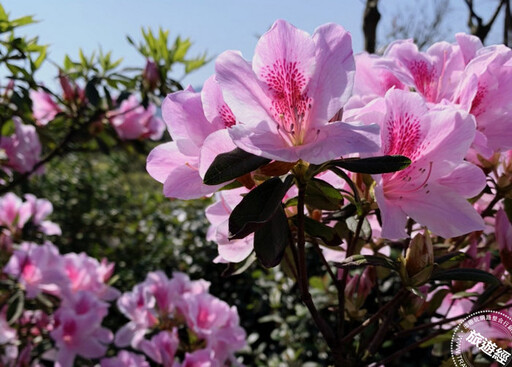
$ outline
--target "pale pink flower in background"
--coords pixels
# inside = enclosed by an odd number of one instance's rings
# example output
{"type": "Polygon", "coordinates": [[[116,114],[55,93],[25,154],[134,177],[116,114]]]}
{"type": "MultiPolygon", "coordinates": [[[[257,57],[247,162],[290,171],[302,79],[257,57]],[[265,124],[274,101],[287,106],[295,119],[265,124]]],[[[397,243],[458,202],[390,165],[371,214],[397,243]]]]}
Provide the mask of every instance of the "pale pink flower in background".
{"type": "Polygon", "coordinates": [[[228,130],[233,142],[242,149],[250,153],[279,161],[294,162],[300,159],[317,164],[354,152],[366,153],[378,150],[378,126],[350,124],[339,121],[329,122],[341,109],[351,94],[354,72],[354,62],[350,35],[341,26],[330,24],[319,27],[312,36],[279,19],[258,41],[252,64],[243,59],[240,53],[227,51],[220,55],[216,62],[216,76],[226,102],[239,122],[228,130]]]}
{"type": "MultiPolygon", "coordinates": [[[[388,90],[392,88],[399,89],[406,89],[406,87],[387,67],[383,67],[378,64],[386,57],[384,57],[364,52],[359,54],[355,55],[355,72],[354,87],[353,94],[365,97],[375,98],[377,96],[384,96],[388,90]]],[[[393,62],[393,60],[388,60],[388,62],[393,62]]]]}
{"type": "Polygon", "coordinates": [[[150,367],[150,364],[146,360],[144,356],[139,354],[134,353],[123,350],[121,350],[116,357],[109,358],[105,358],[100,361],[100,366],[103,367],[150,367]]]}
{"type": "Polygon", "coordinates": [[[56,247],[48,241],[43,245],[38,245],[34,243],[24,242],[16,249],[2,272],[17,278],[26,291],[27,298],[35,298],[39,293],[44,292],[58,296],[61,294],[62,289],[66,287],[67,280],[62,271],[62,260],[56,247]]]}
{"type": "Polygon", "coordinates": [[[458,83],[461,74],[465,67],[466,62],[464,56],[468,57],[469,50],[463,53],[459,45],[455,45],[445,42],[439,42],[434,44],[425,52],[421,52],[411,39],[396,41],[390,44],[387,48],[384,55],[375,65],[381,68],[386,68],[406,85],[413,88],[424,97],[427,102],[434,103],[439,103],[445,100],[451,100],[458,83]]]}
{"type": "MultiPolygon", "coordinates": [[[[14,117],[15,133],[10,136],[4,136],[0,141],[0,149],[3,149],[8,159],[7,163],[5,163],[4,168],[11,169],[20,173],[27,173],[32,171],[34,167],[40,160],[42,149],[38,135],[34,126],[23,124],[18,117],[14,117]]],[[[35,173],[42,173],[44,167],[40,167],[35,173]]]]}
{"type": "Polygon", "coordinates": [[[117,307],[130,321],[124,325],[116,332],[115,339],[115,344],[119,347],[125,347],[129,345],[137,349],[139,344],[144,339],[144,335],[154,326],[158,323],[157,313],[155,309],[156,301],[154,296],[149,288],[143,283],[135,285],[131,292],[127,292],[121,295],[117,301],[117,307]]]}
{"type": "Polygon", "coordinates": [[[42,90],[37,91],[33,90],[30,90],[30,97],[32,101],[32,110],[34,118],[38,126],[44,126],[54,119],[57,114],[61,112],[61,110],[57,104],[53,100],[50,94],[42,90]]]}
{"type": "MultiPolygon", "coordinates": [[[[210,282],[206,281],[202,279],[198,280],[191,280],[187,274],[180,272],[173,272],[172,279],[169,280],[169,287],[174,293],[180,295],[191,294],[198,295],[196,294],[208,293],[210,282]]],[[[147,276],[150,280],[149,276],[151,273],[147,276]]]]}
{"type": "Polygon", "coordinates": [[[173,141],[158,146],[149,153],[146,167],[149,174],[158,181],[164,184],[163,191],[165,196],[181,199],[192,199],[211,194],[224,185],[216,185],[210,186],[203,183],[204,174],[217,155],[221,153],[233,150],[237,147],[232,143],[227,131],[236,121],[231,111],[224,102],[221,92],[213,75],[205,82],[201,93],[194,92],[191,86],[185,90],[173,93],[167,96],[162,105],[163,118],[173,141]]]}
{"type": "Polygon", "coordinates": [[[210,223],[207,234],[207,240],[215,242],[218,246],[219,257],[214,261],[219,262],[231,262],[235,263],[243,260],[248,257],[253,250],[253,243],[254,235],[251,234],[242,239],[229,240],[229,217],[234,208],[242,201],[243,195],[249,192],[244,186],[236,189],[220,191],[215,196],[216,201],[206,208],[205,214],[210,223]]]}
{"type": "Polygon", "coordinates": [[[9,192],[0,198],[0,224],[7,229],[12,233],[22,229],[28,221],[32,215],[32,211],[30,205],[27,203],[23,203],[22,199],[13,193],[9,192]]]}
{"type": "Polygon", "coordinates": [[[512,149],[512,101],[510,97],[512,93],[512,50],[507,47],[501,45],[486,47],[478,50],[475,57],[469,62],[463,73],[457,90],[453,98],[453,102],[458,104],[476,117],[477,129],[484,137],[479,137],[480,141],[476,141],[477,145],[482,146],[479,150],[486,157],[490,156],[494,151],[512,149]]]}
{"type": "Polygon", "coordinates": [[[22,201],[19,197],[12,193],[8,193],[0,198],[0,225],[4,227],[3,232],[6,236],[11,237],[12,240],[20,235],[23,228],[29,222],[33,225],[36,230],[48,235],[60,235],[61,231],[59,226],[51,221],[45,220],[47,216],[51,214],[53,210],[52,203],[45,199],[39,199],[31,194],[25,194],[25,201],[22,201]]]}
{"type": "Polygon", "coordinates": [[[116,131],[121,140],[125,140],[144,139],[149,138],[153,140],[159,140],[162,136],[165,130],[165,126],[162,120],[155,116],[156,112],[156,106],[152,104],[148,105],[147,110],[139,103],[135,95],[130,95],[127,100],[122,101],[119,108],[108,113],[107,117],[116,131]]]}
{"type": "Polygon", "coordinates": [[[166,331],[162,331],[151,338],[151,340],[144,339],[140,344],[140,350],[144,352],[149,358],[165,367],[173,367],[176,353],[180,342],[178,336],[177,330],[175,327],[172,332],[166,331]]]}
{"type": "Polygon", "coordinates": [[[186,353],[184,359],[182,363],[177,362],[174,367],[221,367],[222,365],[215,357],[214,351],[207,349],[201,349],[203,350],[198,350],[191,353],[186,353]]]}
{"type": "Polygon", "coordinates": [[[69,290],[73,293],[80,291],[87,291],[93,294],[99,299],[107,301],[112,301],[118,298],[120,294],[118,290],[104,283],[109,279],[108,273],[111,273],[113,264],[101,263],[96,259],[88,256],[84,253],[69,253],[62,256],[62,270],[69,281],[69,290]]]}
{"type": "Polygon", "coordinates": [[[246,336],[245,332],[239,325],[239,319],[236,307],[230,307],[227,303],[209,294],[185,295],[180,310],[187,321],[187,325],[200,337],[206,339],[208,347],[215,351],[216,358],[220,360],[224,360],[234,353],[233,352],[242,348],[246,345],[246,336]]]}
{"type": "Polygon", "coordinates": [[[411,159],[412,163],[408,168],[397,172],[374,176],[377,183],[375,194],[382,215],[382,237],[390,239],[406,238],[405,226],[408,215],[420,224],[426,226],[435,234],[445,237],[453,237],[484,228],[483,221],[480,216],[466,200],[480,193],[485,186],[485,175],[479,168],[463,160],[473,140],[475,132],[475,124],[472,116],[459,110],[447,107],[429,110],[422,97],[414,93],[390,89],[383,100],[376,100],[371,104],[356,118],[378,122],[381,126],[382,154],[401,154],[411,159]]]}
{"type": "Polygon", "coordinates": [[[50,334],[58,350],[55,365],[62,367],[72,366],[77,355],[87,358],[100,358],[105,354],[109,344],[113,338],[111,331],[101,326],[102,319],[108,314],[108,304],[100,301],[89,292],[81,291],[74,295],[72,299],[66,299],[60,307],[55,313],[56,327],[50,334]]]}
{"type": "Polygon", "coordinates": [[[43,233],[47,235],[61,235],[61,230],[59,225],[51,221],[45,220],[53,211],[53,205],[49,200],[45,199],[40,199],[31,194],[25,194],[24,199],[25,197],[26,202],[30,207],[31,214],[30,221],[43,233]]]}

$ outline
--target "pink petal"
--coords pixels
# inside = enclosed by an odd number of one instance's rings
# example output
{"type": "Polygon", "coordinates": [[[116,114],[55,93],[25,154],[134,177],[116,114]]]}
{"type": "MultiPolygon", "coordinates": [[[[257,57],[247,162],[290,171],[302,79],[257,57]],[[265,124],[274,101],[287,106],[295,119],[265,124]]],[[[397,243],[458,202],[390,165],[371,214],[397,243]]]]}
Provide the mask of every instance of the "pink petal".
{"type": "Polygon", "coordinates": [[[228,152],[234,150],[236,146],[231,139],[231,138],[227,129],[223,129],[215,132],[209,135],[205,140],[200,152],[199,169],[199,174],[203,179],[206,172],[217,155],[228,152]]]}
{"type": "Polygon", "coordinates": [[[388,201],[384,196],[382,189],[382,185],[378,184],[375,188],[375,195],[381,213],[382,225],[381,237],[392,240],[396,240],[408,237],[408,236],[405,230],[405,226],[407,221],[407,216],[398,204],[392,201],[388,201]]]}
{"type": "Polygon", "coordinates": [[[151,176],[160,183],[164,183],[171,172],[178,167],[189,162],[192,164],[196,164],[197,158],[193,156],[187,156],[181,153],[178,148],[176,142],[168,142],[170,143],[165,143],[158,146],[153,149],[148,156],[146,165],[146,169],[151,176]]]}
{"type": "Polygon", "coordinates": [[[308,94],[310,94],[314,99],[310,113],[311,124],[324,124],[332,118],[343,106],[347,101],[352,91],[355,67],[350,34],[341,26],[334,24],[326,24],[316,29],[313,38],[316,48],[316,62],[314,74],[312,75],[308,94]]]}
{"type": "Polygon", "coordinates": [[[168,176],[164,183],[163,191],[165,196],[184,200],[195,199],[208,195],[216,191],[224,185],[218,185],[210,186],[204,184],[202,178],[200,177],[198,169],[187,165],[183,165],[173,170],[171,175],[168,176]]]}
{"type": "Polygon", "coordinates": [[[215,74],[207,79],[203,86],[201,94],[202,103],[206,119],[217,129],[223,129],[231,126],[236,123],[236,119],[224,100],[220,87],[215,78],[215,74]]]}
{"type": "Polygon", "coordinates": [[[204,115],[200,94],[189,89],[177,92],[168,95],[162,104],[162,115],[173,140],[176,142],[179,149],[183,154],[192,155],[197,155],[198,151],[206,137],[215,130],[215,127],[208,121],[204,115]]]}
{"type": "Polygon", "coordinates": [[[417,222],[428,227],[433,233],[446,238],[454,237],[484,229],[484,221],[468,201],[448,188],[433,185],[429,186],[429,190],[421,190],[414,193],[414,195],[404,195],[402,202],[402,208],[406,212],[417,222]]]}
{"type": "Polygon", "coordinates": [[[273,25],[259,40],[256,47],[253,62],[253,70],[260,80],[265,80],[272,75],[293,78],[295,75],[283,74],[274,74],[273,72],[281,72],[280,68],[285,68],[289,65],[293,64],[297,73],[303,75],[306,79],[301,91],[303,91],[312,74],[315,63],[315,45],[310,35],[303,31],[298,29],[284,20],[277,20],[273,25]]]}
{"type": "Polygon", "coordinates": [[[486,184],[486,177],[483,171],[478,167],[468,162],[464,162],[456,166],[452,166],[451,173],[437,180],[438,183],[449,188],[465,198],[470,198],[478,195],[484,188],[486,184]]]}
{"type": "Polygon", "coordinates": [[[232,51],[226,51],[220,55],[217,59],[215,67],[216,71],[216,78],[222,90],[224,99],[239,121],[243,124],[257,124],[263,121],[273,121],[273,118],[268,114],[272,104],[269,97],[265,92],[267,88],[260,80],[258,80],[251,67],[250,63],[243,59],[240,53],[232,51]]]}

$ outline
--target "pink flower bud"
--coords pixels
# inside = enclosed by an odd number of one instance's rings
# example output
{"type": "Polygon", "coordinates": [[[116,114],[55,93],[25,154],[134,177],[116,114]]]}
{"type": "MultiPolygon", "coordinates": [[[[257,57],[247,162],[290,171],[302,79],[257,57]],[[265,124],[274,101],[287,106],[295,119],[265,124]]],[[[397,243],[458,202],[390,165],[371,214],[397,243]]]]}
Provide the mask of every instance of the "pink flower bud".
{"type": "Polygon", "coordinates": [[[145,83],[146,83],[149,89],[152,90],[156,88],[160,82],[161,81],[160,76],[159,70],[157,64],[153,61],[147,58],[147,62],[144,70],[142,75],[145,83]]]}

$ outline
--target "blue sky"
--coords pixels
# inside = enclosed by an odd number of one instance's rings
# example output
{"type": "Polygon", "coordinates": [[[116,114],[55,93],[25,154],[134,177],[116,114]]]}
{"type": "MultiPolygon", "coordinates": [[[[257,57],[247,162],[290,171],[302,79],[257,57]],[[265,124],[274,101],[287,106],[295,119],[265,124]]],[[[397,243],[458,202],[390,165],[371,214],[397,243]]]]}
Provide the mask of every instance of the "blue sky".
{"type": "MultiPolygon", "coordinates": [[[[194,44],[190,51],[193,56],[205,51],[213,57],[228,49],[240,50],[247,59],[251,59],[258,36],[265,32],[277,18],[283,18],[300,28],[312,33],[316,27],[327,22],[335,22],[342,25],[352,34],[354,51],[359,52],[364,47],[361,28],[364,0],[200,0],[5,0],[1,3],[12,16],[33,15],[41,22],[24,29],[22,33],[31,36],[39,35],[41,43],[50,45],[50,59],[61,65],[66,53],[76,59],[80,47],[88,54],[101,46],[104,51],[113,50],[113,57],[124,58],[123,66],[143,66],[144,60],[126,41],[125,35],[129,35],[136,40],[140,39],[141,26],[157,29],[159,25],[170,30],[171,39],[178,35],[190,38],[194,44]]],[[[380,7],[383,17],[379,31],[382,35],[386,33],[391,18],[404,6],[409,6],[416,1],[425,3],[431,0],[380,0],[380,7]]],[[[447,24],[450,34],[460,31],[466,31],[467,13],[462,0],[452,0],[452,7],[447,24]]],[[[200,86],[215,69],[212,63],[184,78],[183,83],[200,86]]],[[[55,69],[48,66],[37,75],[44,83],[51,83],[52,77],[56,74],[55,69]]],[[[501,37],[501,22],[495,26],[490,37],[490,42],[499,42],[501,37]]],[[[483,14],[487,13],[497,0],[481,0],[483,14]]],[[[174,77],[179,78],[183,75],[178,72],[174,77]]]]}

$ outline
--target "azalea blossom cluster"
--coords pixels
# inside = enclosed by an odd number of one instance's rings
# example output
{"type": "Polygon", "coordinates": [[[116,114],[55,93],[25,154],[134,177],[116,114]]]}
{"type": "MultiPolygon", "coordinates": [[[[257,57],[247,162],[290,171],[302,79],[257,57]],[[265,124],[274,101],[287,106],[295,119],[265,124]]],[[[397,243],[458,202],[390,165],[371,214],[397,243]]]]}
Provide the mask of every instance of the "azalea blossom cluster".
{"type": "Polygon", "coordinates": [[[24,201],[11,192],[0,198],[0,223],[4,227],[1,240],[9,245],[2,250],[4,254],[13,252],[2,271],[4,282],[6,276],[15,281],[12,286],[18,290],[11,295],[11,300],[0,308],[0,361],[3,366],[34,365],[47,359],[62,367],[73,366],[77,357],[100,361],[102,366],[114,366],[148,365],[145,355],[160,365],[173,367],[197,365],[201,363],[213,366],[223,366],[228,362],[238,364],[233,354],[245,346],[245,331],[240,327],[237,310],[208,293],[209,283],[203,280],[191,281],[185,273],[174,273],[171,280],[161,271],[148,274],[146,281],[135,286],[133,291],[124,293],[109,285],[115,267],[105,259],[99,261],[83,253],[60,254],[59,249],[49,241],[40,244],[25,241],[23,228],[30,223],[31,227],[47,235],[60,235],[60,226],[45,219],[53,211],[50,201],[27,194],[24,201]],[[117,308],[130,320],[115,333],[115,345],[119,348],[130,347],[145,354],[139,354],[120,349],[117,357],[103,358],[114,341],[114,333],[103,325],[112,303],[117,300],[117,308]],[[8,314],[9,303],[21,303],[21,313],[14,318],[8,314]],[[43,355],[34,352],[46,344],[43,355]],[[48,349],[49,340],[52,348],[48,349]]]}
{"type": "MultiPolygon", "coordinates": [[[[150,103],[146,109],[138,100],[135,95],[131,95],[126,99],[119,101],[119,107],[106,113],[106,118],[115,130],[121,140],[149,139],[158,140],[162,137],[165,127],[160,118],[156,116],[156,106],[150,103]]],[[[45,126],[51,121],[55,119],[59,113],[63,113],[66,105],[74,105],[81,106],[88,102],[84,90],[70,81],[66,76],[61,75],[59,78],[63,93],[62,98],[62,108],[47,91],[41,90],[31,90],[30,95],[32,102],[32,106],[33,116],[38,126],[45,126]]]]}
{"type": "Polygon", "coordinates": [[[0,243],[3,251],[9,252],[13,243],[19,241],[23,236],[23,230],[29,227],[37,232],[50,236],[61,234],[61,229],[57,224],[46,219],[52,213],[53,209],[51,202],[45,199],[39,199],[31,194],[25,194],[24,201],[13,193],[8,193],[0,198],[0,225],[3,229],[0,235],[0,243]]]}
{"type": "Polygon", "coordinates": [[[191,281],[186,274],[175,272],[170,280],[163,272],[153,272],[148,274],[145,281],[135,286],[131,292],[124,293],[117,301],[118,308],[130,321],[119,329],[115,337],[115,342],[118,347],[131,347],[146,354],[153,362],[172,367],[197,365],[224,366],[229,362],[237,366],[234,353],[244,347],[246,343],[245,331],[240,327],[237,310],[208,293],[209,283],[203,280],[191,281]],[[178,337],[184,333],[187,337],[178,337]]]}
{"type": "MultiPolygon", "coordinates": [[[[359,320],[366,312],[358,312],[379,280],[371,269],[351,271],[345,269],[375,264],[396,270],[404,286],[420,295],[408,312],[416,316],[430,304],[442,304],[436,312],[449,318],[474,310],[476,298],[486,289],[479,272],[491,273],[496,282],[510,283],[511,258],[512,180],[512,50],[502,45],[484,47],[477,37],[457,33],[455,43],[439,42],[422,52],[410,39],[391,43],[382,56],[365,54],[353,55],[350,34],[337,24],[322,25],[311,35],[280,19],[258,41],[252,61],[246,61],[238,51],[226,51],[216,59],[215,71],[199,93],[190,88],[168,95],[162,105],[164,121],[173,140],[156,147],[147,158],[147,170],[152,177],[163,184],[163,193],[170,198],[189,199],[214,194],[214,202],[205,212],[211,224],[207,237],[218,244],[219,257],[215,261],[239,263],[254,253],[263,265],[294,264],[301,293],[306,296],[305,241],[321,246],[324,259],[338,264],[338,276],[332,280],[343,290],[349,317],[359,320]],[[435,283],[434,276],[445,279],[458,272],[440,273],[449,265],[433,264],[439,256],[446,256],[458,270],[478,269],[469,282],[435,283]],[[407,157],[407,165],[390,169],[383,167],[395,157],[407,157]],[[500,254],[499,266],[491,257],[492,252],[500,254]],[[368,262],[352,263],[353,255],[368,262]]],[[[326,325],[316,322],[333,350],[338,347],[326,325]]],[[[494,300],[510,291],[505,285],[494,300]]]]}
{"type": "Polygon", "coordinates": [[[114,264],[105,261],[99,262],[83,253],[79,254],[73,253],[62,255],[52,243],[47,242],[42,245],[29,242],[22,242],[12,255],[3,272],[17,280],[24,291],[27,299],[34,299],[43,294],[58,299],[58,307],[53,313],[48,314],[41,310],[29,311],[25,311],[23,316],[17,322],[20,334],[28,323],[29,334],[19,339],[14,335],[6,341],[12,348],[19,345],[23,347],[19,354],[11,352],[5,356],[5,365],[13,365],[30,357],[30,351],[34,346],[31,341],[42,342],[41,338],[52,338],[55,348],[55,362],[61,366],[72,366],[77,355],[87,358],[98,358],[104,355],[113,337],[112,332],[101,325],[103,320],[108,313],[109,302],[118,297],[119,291],[107,284],[113,272],[114,264]]]}

